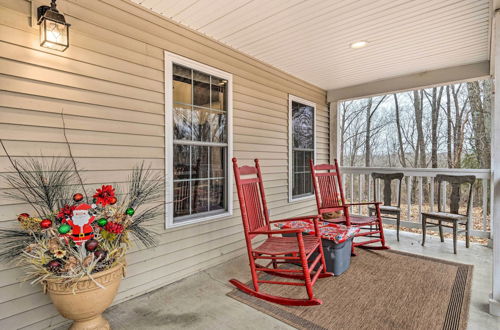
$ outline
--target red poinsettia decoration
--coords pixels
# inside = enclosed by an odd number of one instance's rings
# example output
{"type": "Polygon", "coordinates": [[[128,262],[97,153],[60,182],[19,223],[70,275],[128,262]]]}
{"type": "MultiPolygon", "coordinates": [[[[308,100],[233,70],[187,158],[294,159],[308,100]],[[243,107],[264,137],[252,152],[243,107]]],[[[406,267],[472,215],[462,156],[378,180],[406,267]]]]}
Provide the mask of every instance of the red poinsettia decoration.
{"type": "Polygon", "coordinates": [[[71,205],[73,206],[65,205],[64,207],[60,209],[57,215],[58,218],[64,220],[67,218],[71,218],[73,214],[73,212],[76,207],[77,206],[71,205]]]}
{"type": "Polygon", "coordinates": [[[115,193],[115,189],[110,185],[103,185],[102,187],[97,189],[95,194],[93,196],[94,199],[96,204],[101,204],[103,207],[110,204],[114,204],[116,200],[115,193]]]}
{"type": "Polygon", "coordinates": [[[104,228],[107,232],[115,234],[120,234],[122,233],[124,229],[123,225],[120,224],[115,222],[108,222],[105,226],[104,228]]]}

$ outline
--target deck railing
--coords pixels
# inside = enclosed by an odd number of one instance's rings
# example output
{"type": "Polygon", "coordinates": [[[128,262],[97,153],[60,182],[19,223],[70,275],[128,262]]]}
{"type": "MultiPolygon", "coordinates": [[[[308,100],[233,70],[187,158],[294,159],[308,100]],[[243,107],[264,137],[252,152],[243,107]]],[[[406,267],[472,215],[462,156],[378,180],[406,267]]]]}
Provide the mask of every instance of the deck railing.
{"type": "MultiPolygon", "coordinates": [[[[370,175],[372,172],[385,173],[401,172],[405,174],[402,184],[401,193],[401,226],[412,228],[421,228],[421,219],[420,214],[423,210],[430,211],[437,210],[437,194],[434,179],[437,174],[458,175],[476,175],[476,182],[474,186],[473,195],[470,227],[472,236],[490,238],[490,216],[489,208],[491,171],[487,169],[458,169],[414,168],[387,168],[365,167],[341,167],[342,176],[346,199],[351,202],[373,201],[373,182],[370,175]]],[[[356,206],[351,212],[362,214],[366,214],[367,210],[360,206],[356,206]]],[[[396,200],[398,189],[394,183],[393,192],[396,200]]],[[[380,185],[376,185],[378,196],[380,196],[380,185]]],[[[447,201],[444,197],[440,204],[445,206],[447,201]]],[[[386,223],[393,224],[394,220],[387,219],[386,223]]],[[[442,189],[446,189],[445,182],[442,189]]]]}

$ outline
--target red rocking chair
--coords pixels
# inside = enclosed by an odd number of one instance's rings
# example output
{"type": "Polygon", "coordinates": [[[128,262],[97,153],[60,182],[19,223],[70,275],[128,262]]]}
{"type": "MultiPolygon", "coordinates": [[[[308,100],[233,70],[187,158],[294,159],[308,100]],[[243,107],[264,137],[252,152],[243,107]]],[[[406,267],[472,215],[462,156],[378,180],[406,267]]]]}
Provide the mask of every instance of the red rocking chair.
{"type": "Polygon", "coordinates": [[[320,237],[316,235],[303,235],[301,229],[293,229],[271,230],[271,223],[310,219],[314,221],[315,232],[319,234],[318,225],[318,217],[302,217],[289,219],[270,221],[264,191],[264,187],[258,159],[255,159],[255,167],[246,166],[238,167],[237,160],[233,157],[233,166],[238,194],[245,238],[253,284],[253,288],[235,279],[229,281],[243,292],[267,301],[284,305],[294,305],[299,306],[318,305],[323,302],[319,299],[314,297],[312,288],[317,279],[334,275],[326,271],[326,266],[320,237]],[[272,295],[261,292],[259,287],[260,283],[283,285],[305,286],[309,299],[295,299],[272,295]],[[273,275],[291,279],[304,280],[302,281],[289,282],[265,279],[259,279],[258,272],[264,272],[273,275]],[[268,236],[261,244],[255,247],[252,244],[252,239],[259,234],[268,236]],[[301,265],[302,269],[292,269],[278,268],[279,264],[292,263],[301,265]],[[296,237],[281,237],[281,234],[296,234],[296,237]],[[256,263],[259,258],[267,265],[263,265],[256,263]],[[317,256],[312,260],[311,255],[317,251],[317,256]],[[242,178],[242,176],[253,176],[250,178],[242,178]]]}
{"type": "Polygon", "coordinates": [[[342,211],[343,215],[334,219],[322,219],[325,221],[339,223],[343,223],[348,226],[352,225],[360,227],[360,232],[354,237],[367,237],[372,239],[366,240],[359,242],[353,242],[353,248],[357,246],[373,249],[389,249],[385,242],[380,209],[380,202],[371,202],[353,203],[347,204],[345,200],[341,176],[337,160],[335,158],[334,165],[324,164],[315,165],[311,159],[310,163],[311,171],[319,216],[323,218],[324,214],[342,211]],[[375,205],[375,216],[351,215],[349,211],[349,207],[360,205],[375,205]],[[373,246],[374,243],[381,243],[381,246],[373,246]]]}

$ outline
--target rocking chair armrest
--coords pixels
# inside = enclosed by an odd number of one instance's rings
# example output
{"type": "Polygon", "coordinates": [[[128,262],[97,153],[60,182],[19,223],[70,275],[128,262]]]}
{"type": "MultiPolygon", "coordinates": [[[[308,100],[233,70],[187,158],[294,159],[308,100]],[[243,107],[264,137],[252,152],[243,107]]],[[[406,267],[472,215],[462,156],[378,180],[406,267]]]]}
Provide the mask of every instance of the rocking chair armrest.
{"type": "Polygon", "coordinates": [[[358,203],[348,203],[344,205],[347,207],[353,206],[368,205],[372,205],[379,206],[384,203],[380,202],[360,202],[358,203]]]}
{"type": "Polygon", "coordinates": [[[290,221],[307,220],[311,220],[318,219],[321,217],[317,215],[312,215],[310,216],[304,216],[289,218],[277,220],[273,220],[269,222],[271,223],[286,222],[290,221]]]}
{"type": "Polygon", "coordinates": [[[299,229],[295,228],[297,229],[288,229],[270,230],[261,230],[250,232],[249,233],[250,235],[259,234],[277,234],[296,233],[302,233],[303,231],[303,229],[299,229]]]}

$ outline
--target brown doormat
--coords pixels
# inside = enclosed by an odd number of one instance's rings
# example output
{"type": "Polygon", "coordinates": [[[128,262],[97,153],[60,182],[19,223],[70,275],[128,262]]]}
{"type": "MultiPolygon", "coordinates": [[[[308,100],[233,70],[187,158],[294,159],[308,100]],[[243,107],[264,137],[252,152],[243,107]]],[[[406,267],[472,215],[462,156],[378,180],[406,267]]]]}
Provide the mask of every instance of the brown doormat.
{"type": "MultiPolygon", "coordinates": [[[[267,302],[246,294],[236,289],[227,295],[254,308],[299,329],[462,329],[466,329],[470,299],[473,266],[436,259],[392,250],[378,251],[357,249],[358,256],[352,258],[350,269],[338,277],[319,279],[314,286],[315,296],[323,300],[323,305],[308,307],[301,307],[284,306],[267,302]]],[[[296,298],[306,297],[304,287],[265,284],[261,286],[262,291],[270,294],[296,298]]]]}

